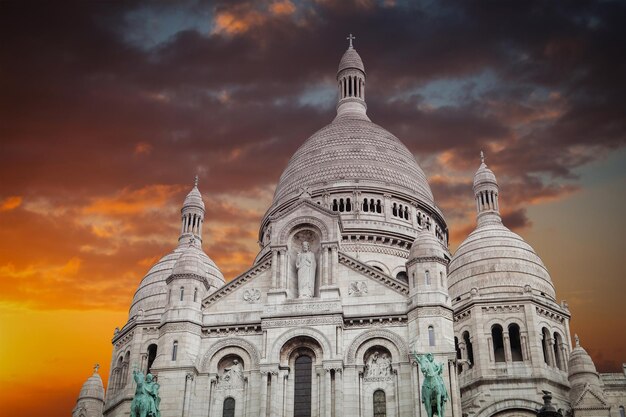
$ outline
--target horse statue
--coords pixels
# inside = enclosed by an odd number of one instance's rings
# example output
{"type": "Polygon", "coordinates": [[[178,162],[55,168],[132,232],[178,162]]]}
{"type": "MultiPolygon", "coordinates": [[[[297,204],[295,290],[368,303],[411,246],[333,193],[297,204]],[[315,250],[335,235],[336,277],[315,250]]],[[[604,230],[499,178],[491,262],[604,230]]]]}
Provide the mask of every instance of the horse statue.
{"type": "Polygon", "coordinates": [[[425,378],[422,388],[422,403],[424,403],[428,416],[431,417],[435,414],[439,417],[443,417],[445,410],[445,403],[448,399],[448,394],[442,377],[443,367],[442,363],[435,362],[433,355],[429,353],[425,355],[420,355],[413,351],[413,356],[418,363],[425,378]]]}
{"type": "Polygon", "coordinates": [[[160,398],[158,392],[160,385],[153,380],[153,375],[149,373],[144,377],[143,373],[133,368],[133,378],[137,385],[134,398],[131,403],[131,417],[161,417],[160,410],[159,411],[160,398]]]}

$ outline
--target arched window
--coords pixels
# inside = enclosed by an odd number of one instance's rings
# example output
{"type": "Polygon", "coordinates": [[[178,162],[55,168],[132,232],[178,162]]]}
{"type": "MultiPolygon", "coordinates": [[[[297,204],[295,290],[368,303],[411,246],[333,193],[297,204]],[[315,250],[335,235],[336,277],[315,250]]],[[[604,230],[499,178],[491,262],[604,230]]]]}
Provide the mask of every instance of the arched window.
{"type": "Polygon", "coordinates": [[[501,326],[496,324],[492,328],[492,339],[493,347],[495,362],[505,362],[505,357],[503,337],[503,330],[501,326]]]}
{"type": "Polygon", "coordinates": [[[294,392],[294,417],[311,417],[311,399],[312,377],[312,358],[306,355],[302,355],[295,359],[294,392]]]}
{"type": "Polygon", "coordinates": [[[398,216],[398,212],[397,205],[396,203],[393,203],[392,210],[392,215],[396,217],[398,216]]]}
{"type": "Polygon", "coordinates": [[[340,212],[344,212],[345,208],[344,204],[344,200],[342,197],[339,201],[339,210],[340,212]]]}
{"type": "Polygon", "coordinates": [[[352,210],[352,205],[351,200],[352,199],[348,198],[346,200],[346,210],[347,212],[351,212],[352,210]]]}
{"type": "Polygon", "coordinates": [[[444,282],[444,276],[442,271],[440,271],[440,285],[441,287],[445,287],[444,282]]]}
{"type": "Polygon", "coordinates": [[[512,361],[523,361],[523,358],[521,345],[520,330],[519,326],[516,324],[510,324],[508,327],[510,343],[511,351],[511,355],[512,361]]]}
{"type": "Polygon", "coordinates": [[[170,303],[171,301],[171,292],[172,292],[170,288],[168,291],[168,293],[167,302],[170,303]]]}
{"type": "Polygon", "coordinates": [[[223,411],[222,416],[225,417],[234,417],[235,413],[235,399],[231,397],[227,397],[224,401],[223,406],[223,411]]]}
{"type": "Polygon", "coordinates": [[[403,282],[407,282],[408,284],[408,276],[406,272],[405,271],[401,271],[397,273],[396,278],[397,279],[403,282]]]}
{"type": "Polygon", "coordinates": [[[429,270],[426,270],[425,273],[425,285],[429,285],[431,284],[430,279],[430,274],[429,270]]]}
{"type": "Polygon", "coordinates": [[[550,360],[548,351],[549,347],[549,333],[547,329],[543,327],[542,332],[542,349],[545,363],[550,366],[550,360]]]}
{"type": "Polygon", "coordinates": [[[418,285],[417,284],[415,272],[412,273],[413,285],[414,287],[418,285]]]}
{"type": "Polygon", "coordinates": [[[156,344],[152,344],[148,346],[148,357],[146,373],[149,373],[151,369],[153,363],[156,357],[157,353],[157,346],[156,344]]]}
{"type": "Polygon", "coordinates": [[[184,293],[184,287],[180,287],[180,301],[183,301],[184,293]]]}
{"type": "Polygon", "coordinates": [[[332,210],[332,211],[336,211],[335,212],[339,210],[338,204],[337,203],[337,199],[333,199],[332,210]]]}
{"type": "Polygon", "coordinates": [[[407,220],[409,219],[409,216],[408,207],[405,206],[404,211],[404,219],[407,220]]]}
{"type": "Polygon", "coordinates": [[[176,341],[173,342],[172,353],[172,361],[176,361],[177,359],[178,342],[176,341]]]}
{"type": "Polygon", "coordinates": [[[433,326],[432,325],[428,327],[428,334],[429,342],[429,346],[435,346],[435,331],[433,326]]]}
{"type": "Polygon", "coordinates": [[[196,287],[194,290],[194,294],[193,301],[196,302],[197,300],[198,290],[196,287]]]}
{"type": "Polygon", "coordinates": [[[620,417],[626,417],[625,413],[625,409],[624,406],[620,406],[619,409],[620,417]]]}
{"type": "Polygon", "coordinates": [[[467,354],[467,359],[469,360],[470,364],[470,368],[473,367],[474,363],[473,347],[471,342],[470,339],[470,335],[468,331],[463,332],[463,340],[465,343],[467,354]]]}
{"type": "Polygon", "coordinates": [[[368,212],[369,211],[369,207],[368,200],[365,198],[363,201],[363,203],[362,208],[364,212],[368,212]]]}
{"type": "Polygon", "coordinates": [[[384,391],[379,389],[374,392],[373,397],[373,413],[374,417],[387,417],[386,410],[386,395],[384,391]]]}
{"type": "Polygon", "coordinates": [[[115,389],[118,389],[122,387],[121,380],[122,376],[123,362],[123,358],[124,357],[120,356],[117,363],[117,368],[116,366],[115,372],[114,385],[115,389]]]}
{"type": "Polygon", "coordinates": [[[381,200],[377,200],[376,211],[378,213],[382,213],[382,207],[381,200]]]}
{"type": "Polygon", "coordinates": [[[563,364],[561,351],[562,347],[562,340],[561,335],[555,332],[554,335],[554,342],[553,347],[554,351],[555,363],[556,367],[561,370],[564,370],[564,366],[563,364]]]}

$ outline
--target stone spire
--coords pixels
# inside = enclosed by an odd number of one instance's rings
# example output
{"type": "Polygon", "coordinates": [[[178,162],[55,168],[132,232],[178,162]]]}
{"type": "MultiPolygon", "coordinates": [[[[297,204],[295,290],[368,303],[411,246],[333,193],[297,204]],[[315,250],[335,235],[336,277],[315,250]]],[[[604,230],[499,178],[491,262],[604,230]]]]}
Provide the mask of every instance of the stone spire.
{"type": "Polygon", "coordinates": [[[353,45],[354,36],[351,34],[346,38],[350,43],[340,62],[337,73],[339,96],[337,107],[337,116],[347,115],[368,120],[366,113],[367,106],[365,100],[365,83],[366,75],[363,62],[353,45]]]}
{"type": "Polygon", "coordinates": [[[492,222],[501,222],[498,197],[499,195],[499,188],[497,183],[495,174],[488,168],[485,162],[485,156],[482,150],[480,156],[481,163],[474,177],[473,186],[475,197],[478,221],[478,226],[492,222]]]}
{"type": "Polygon", "coordinates": [[[188,243],[191,241],[195,241],[202,242],[202,226],[204,221],[205,207],[201,194],[198,188],[198,177],[196,174],[194,181],[194,186],[185,198],[181,212],[182,217],[181,232],[179,239],[179,244],[188,243]]]}

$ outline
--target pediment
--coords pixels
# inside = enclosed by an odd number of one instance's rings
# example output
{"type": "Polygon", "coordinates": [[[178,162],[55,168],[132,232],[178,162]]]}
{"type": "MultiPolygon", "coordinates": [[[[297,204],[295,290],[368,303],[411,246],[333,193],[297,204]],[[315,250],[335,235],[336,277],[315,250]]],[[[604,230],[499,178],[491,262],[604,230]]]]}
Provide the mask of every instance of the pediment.
{"type": "MultiPolygon", "coordinates": [[[[251,268],[205,298],[202,302],[202,309],[205,310],[226,297],[231,297],[232,295],[241,293],[241,299],[247,302],[246,298],[250,298],[255,302],[261,302],[260,298],[255,300],[257,291],[261,296],[262,289],[254,288],[256,291],[250,292],[247,296],[244,293],[246,289],[250,289],[248,284],[254,281],[258,281],[268,277],[271,273],[271,258],[260,263],[256,264],[251,268]]],[[[259,282],[260,286],[267,286],[265,282],[259,282]]]]}
{"type": "MultiPolygon", "coordinates": [[[[369,281],[371,281],[407,298],[409,294],[409,288],[407,284],[392,277],[342,252],[338,252],[339,265],[343,265],[355,272],[357,277],[358,276],[365,278],[369,281]]],[[[353,291],[357,289],[354,287],[353,291]]]]}

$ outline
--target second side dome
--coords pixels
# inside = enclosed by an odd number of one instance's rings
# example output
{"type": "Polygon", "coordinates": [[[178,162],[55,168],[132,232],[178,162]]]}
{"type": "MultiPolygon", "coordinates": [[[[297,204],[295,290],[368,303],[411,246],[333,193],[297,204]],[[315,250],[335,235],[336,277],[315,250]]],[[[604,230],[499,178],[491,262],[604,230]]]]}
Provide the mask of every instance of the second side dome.
{"type": "Polygon", "coordinates": [[[529,288],[534,292],[542,293],[554,301],[555,295],[555,290],[545,265],[529,244],[498,221],[493,221],[475,229],[458,248],[453,257],[449,269],[449,288],[450,296],[454,299],[469,292],[474,288],[478,289],[481,295],[521,294],[529,288]]]}

